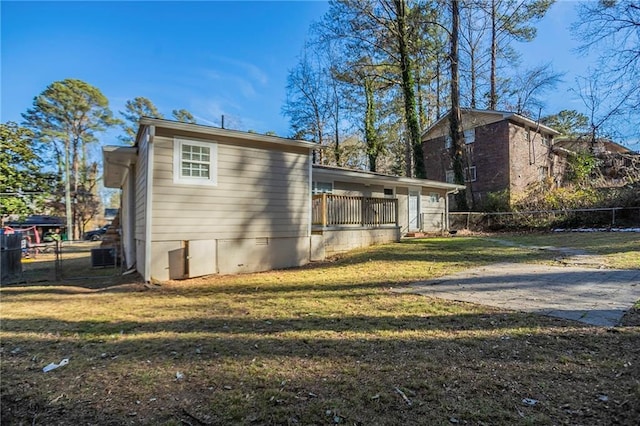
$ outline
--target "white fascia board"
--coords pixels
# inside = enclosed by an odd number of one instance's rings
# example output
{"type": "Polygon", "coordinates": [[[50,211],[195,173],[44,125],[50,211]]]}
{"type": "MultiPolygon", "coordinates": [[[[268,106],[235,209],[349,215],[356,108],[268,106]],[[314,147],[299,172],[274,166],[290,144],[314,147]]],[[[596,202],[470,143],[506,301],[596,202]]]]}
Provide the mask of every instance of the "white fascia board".
{"type": "Polygon", "coordinates": [[[465,189],[464,185],[449,184],[449,183],[430,180],[384,175],[358,171],[337,169],[328,168],[321,166],[314,166],[312,172],[313,180],[330,179],[353,183],[370,184],[415,186],[439,189],[448,191],[452,191],[465,189]]]}
{"type": "Polygon", "coordinates": [[[303,148],[310,150],[316,149],[320,146],[317,143],[313,142],[259,134],[235,130],[225,129],[197,124],[185,123],[168,120],[143,117],[139,122],[140,126],[152,125],[161,128],[199,133],[205,135],[234,138],[243,140],[296,147],[303,148]]]}

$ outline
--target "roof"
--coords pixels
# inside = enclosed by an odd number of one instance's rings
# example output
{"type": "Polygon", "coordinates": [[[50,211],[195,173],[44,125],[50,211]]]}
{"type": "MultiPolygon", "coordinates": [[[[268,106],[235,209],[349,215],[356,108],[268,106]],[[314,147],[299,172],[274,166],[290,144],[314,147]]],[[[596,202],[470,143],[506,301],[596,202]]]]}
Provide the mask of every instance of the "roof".
{"type": "Polygon", "coordinates": [[[559,148],[573,152],[577,152],[594,149],[594,147],[596,152],[605,153],[633,154],[633,151],[626,147],[607,139],[597,139],[595,144],[592,144],[590,140],[586,139],[574,139],[564,138],[554,141],[554,148],[559,148]]]}
{"type": "Polygon", "coordinates": [[[136,139],[140,136],[142,129],[146,126],[154,126],[169,129],[193,132],[211,136],[229,137],[244,140],[306,148],[310,150],[318,148],[318,144],[314,142],[300,140],[249,132],[227,129],[199,124],[185,123],[171,120],[145,117],[139,120],[140,125],[136,139]]]}
{"type": "Polygon", "coordinates": [[[254,133],[189,123],[185,123],[171,120],[144,117],[139,120],[139,127],[136,139],[136,146],[103,146],[104,180],[104,186],[110,188],[121,188],[130,165],[135,163],[137,158],[137,142],[147,127],[153,126],[173,130],[195,133],[207,136],[233,138],[233,139],[306,149],[310,151],[319,147],[317,143],[254,133]]]}
{"type": "Polygon", "coordinates": [[[54,226],[59,227],[67,227],[63,218],[55,216],[41,215],[32,215],[27,217],[24,221],[12,221],[6,222],[6,225],[13,227],[20,226],[46,226],[50,227],[54,226]]]}
{"type": "MultiPolygon", "coordinates": [[[[461,108],[461,113],[463,117],[463,128],[477,127],[479,125],[485,125],[504,120],[510,121],[529,126],[534,127],[552,135],[559,135],[560,132],[533,120],[513,112],[506,111],[486,110],[467,108],[461,108]],[[477,117],[477,120],[469,120],[465,118],[469,116],[477,117]]],[[[425,130],[422,135],[423,141],[427,135],[432,133],[436,130],[442,128],[443,124],[449,118],[450,110],[425,130]]],[[[448,132],[448,127],[445,128],[448,132]]]]}
{"type": "Polygon", "coordinates": [[[328,177],[341,179],[342,181],[370,184],[374,183],[383,184],[404,184],[410,186],[418,186],[439,189],[443,189],[449,191],[463,190],[466,186],[430,180],[404,177],[344,168],[321,165],[312,165],[312,174],[318,173],[328,177]]]}

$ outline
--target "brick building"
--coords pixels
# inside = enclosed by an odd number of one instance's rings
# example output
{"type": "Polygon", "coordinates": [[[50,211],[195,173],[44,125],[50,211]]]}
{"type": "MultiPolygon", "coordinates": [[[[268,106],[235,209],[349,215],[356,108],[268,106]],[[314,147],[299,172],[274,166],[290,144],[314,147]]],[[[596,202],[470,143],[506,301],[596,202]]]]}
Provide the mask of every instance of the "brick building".
{"type": "MultiPolygon", "coordinates": [[[[462,109],[462,122],[466,149],[464,159],[468,200],[472,209],[480,209],[487,201],[489,194],[503,192],[510,202],[531,183],[551,178],[559,182],[564,172],[564,163],[557,160],[551,149],[554,137],[560,134],[557,131],[520,115],[511,112],[468,109],[462,109]]],[[[427,179],[440,181],[453,182],[453,170],[451,156],[451,138],[449,134],[449,123],[447,113],[423,133],[423,148],[427,179]]]]}

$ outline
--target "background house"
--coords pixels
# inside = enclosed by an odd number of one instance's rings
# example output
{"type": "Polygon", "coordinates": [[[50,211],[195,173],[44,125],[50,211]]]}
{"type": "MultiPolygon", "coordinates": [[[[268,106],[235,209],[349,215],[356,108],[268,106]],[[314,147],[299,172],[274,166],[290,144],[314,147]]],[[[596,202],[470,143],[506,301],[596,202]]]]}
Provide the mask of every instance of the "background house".
{"type": "Polygon", "coordinates": [[[564,168],[566,177],[566,172],[571,158],[582,155],[592,156],[596,159],[599,178],[595,184],[599,187],[616,187],[640,181],[640,154],[610,140],[602,138],[592,142],[590,137],[583,137],[578,139],[564,138],[555,140],[552,148],[559,170],[564,168]]]}
{"type": "MultiPolygon", "coordinates": [[[[511,200],[524,190],[529,184],[550,178],[557,179],[562,173],[552,154],[553,138],[559,134],[557,131],[527,118],[511,112],[468,109],[462,109],[462,116],[465,144],[465,167],[467,196],[474,209],[482,208],[492,193],[503,193],[507,200],[511,200]]],[[[447,113],[423,133],[423,146],[427,179],[453,182],[453,169],[451,157],[451,138],[449,134],[449,121],[447,113]]]]}
{"type": "Polygon", "coordinates": [[[312,166],[312,150],[318,147],[315,143],[158,119],[142,118],[134,147],[108,146],[103,149],[105,187],[122,188],[120,219],[122,252],[126,265],[137,270],[146,281],[174,279],[220,273],[229,274],[298,266],[340,250],[382,242],[397,241],[403,233],[426,226],[430,229],[446,230],[446,193],[464,188],[456,185],[312,166]]]}

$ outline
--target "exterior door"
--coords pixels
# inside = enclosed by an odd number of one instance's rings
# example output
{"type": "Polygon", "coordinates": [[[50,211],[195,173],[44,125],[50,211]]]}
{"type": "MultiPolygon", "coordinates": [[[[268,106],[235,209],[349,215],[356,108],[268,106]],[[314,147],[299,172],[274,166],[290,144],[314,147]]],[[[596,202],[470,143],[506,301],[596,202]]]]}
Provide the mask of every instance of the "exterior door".
{"type": "Polygon", "coordinates": [[[409,216],[408,225],[409,231],[417,231],[420,229],[419,212],[420,214],[419,206],[419,202],[420,192],[416,190],[410,190],[408,200],[408,212],[409,216]]]}

